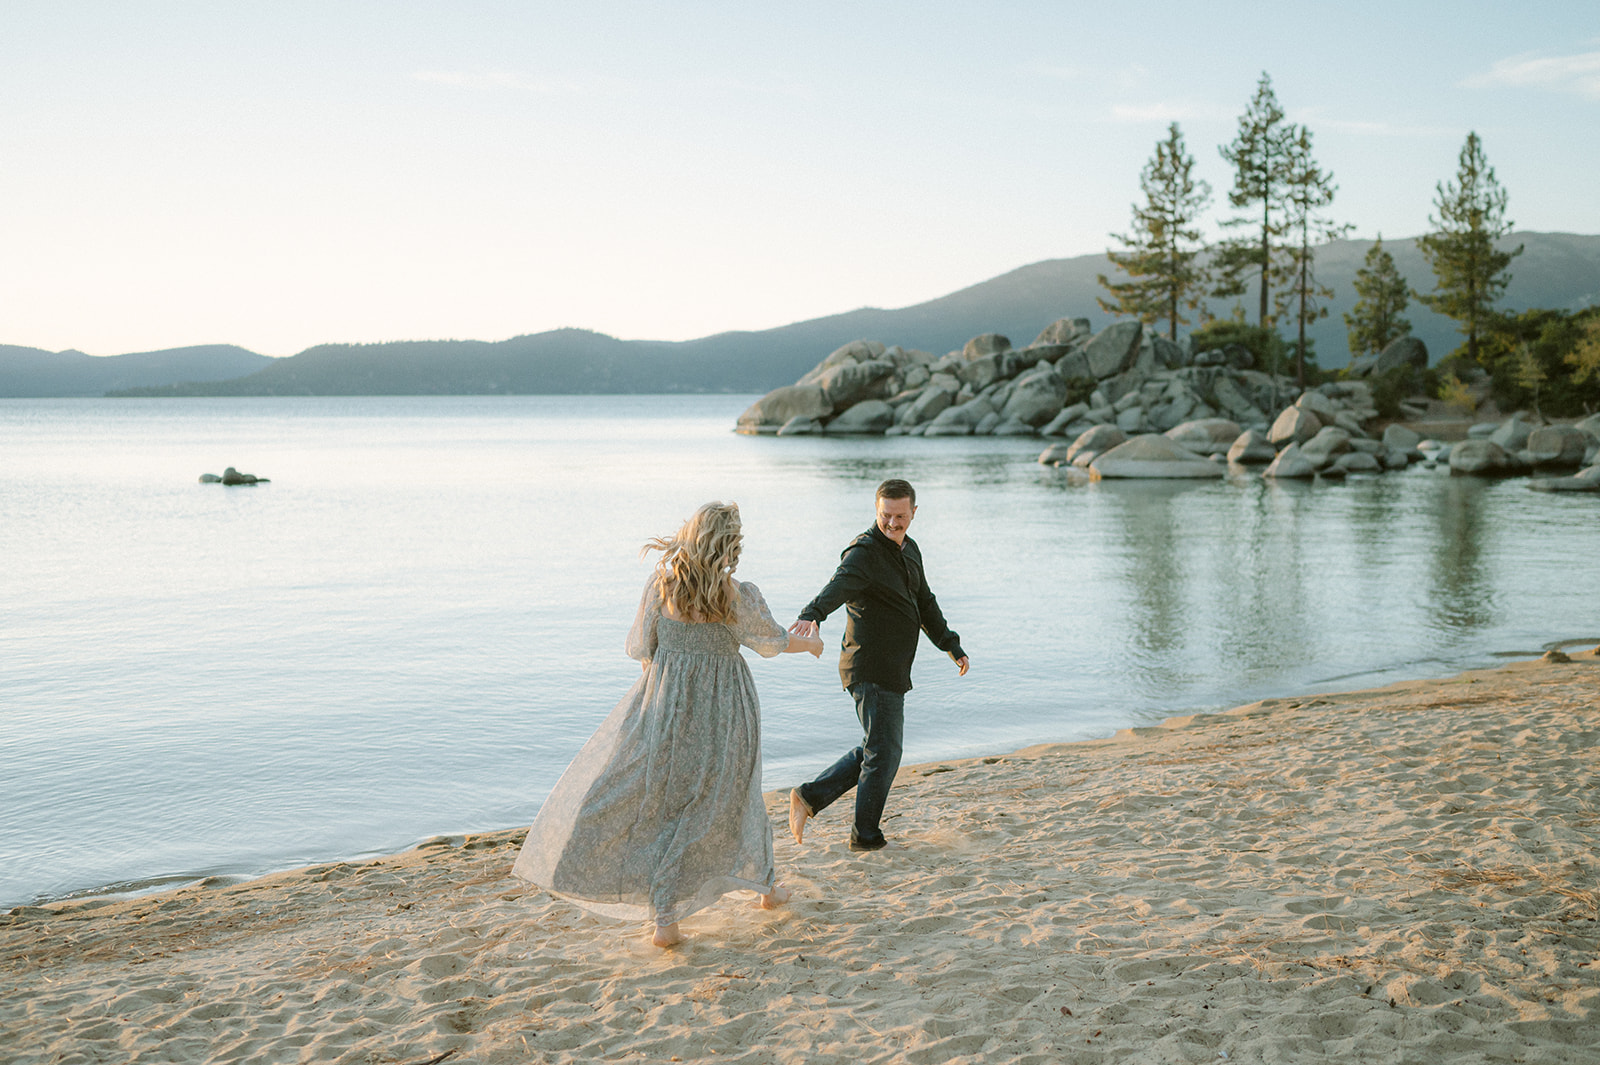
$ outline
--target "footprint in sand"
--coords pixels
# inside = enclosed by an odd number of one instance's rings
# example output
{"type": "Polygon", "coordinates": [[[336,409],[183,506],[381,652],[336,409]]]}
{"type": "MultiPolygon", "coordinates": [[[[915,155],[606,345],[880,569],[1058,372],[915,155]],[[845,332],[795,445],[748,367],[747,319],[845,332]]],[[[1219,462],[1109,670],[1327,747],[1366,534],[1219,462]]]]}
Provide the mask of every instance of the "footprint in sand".
{"type": "Polygon", "coordinates": [[[1326,914],[1343,908],[1351,902],[1348,896],[1309,898],[1289,902],[1284,905],[1285,910],[1290,913],[1299,915],[1312,914],[1326,914]]]}

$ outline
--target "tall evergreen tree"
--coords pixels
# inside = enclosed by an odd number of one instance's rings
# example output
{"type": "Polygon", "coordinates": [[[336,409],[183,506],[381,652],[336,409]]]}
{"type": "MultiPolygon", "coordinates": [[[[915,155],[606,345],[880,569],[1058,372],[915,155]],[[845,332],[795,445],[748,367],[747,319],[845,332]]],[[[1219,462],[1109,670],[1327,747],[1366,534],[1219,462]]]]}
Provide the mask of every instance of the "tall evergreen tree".
{"type": "Polygon", "coordinates": [[[1436,185],[1438,217],[1429,219],[1434,231],[1418,239],[1419,249],[1436,274],[1436,292],[1428,295],[1415,293],[1422,304],[1457,321],[1466,341],[1466,357],[1477,362],[1481,335],[1494,318],[1493,305],[1510,282],[1509,263],[1524,250],[1520,245],[1511,252],[1496,250],[1495,241],[1511,229],[1512,223],[1504,218],[1509,196],[1496,180],[1476,132],[1470,132],[1460,154],[1456,181],[1436,185]]]}
{"type": "Polygon", "coordinates": [[[1259,277],[1259,326],[1270,326],[1269,299],[1271,286],[1286,279],[1288,272],[1281,243],[1288,233],[1283,209],[1295,130],[1284,122],[1285,114],[1273,91],[1269,75],[1263,72],[1254,97],[1240,119],[1237,138],[1219,151],[1234,168],[1236,178],[1227,198],[1234,208],[1249,209],[1246,214],[1221,221],[1222,226],[1250,231],[1221,243],[1212,264],[1221,280],[1213,294],[1222,298],[1245,294],[1250,274],[1259,277]]]}
{"type": "Polygon", "coordinates": [[[1169,338],[1176,341],[1178,325],[1188,323],[1180,309],[1202,310],[1207,273],[1197,262],[1201,235],[1194,223],[1212,195],[1209,184],[1192,176],[1193,158],[1187,154],[1178,123],[1172,122],[1166,140],[1157,143],[1155,153],[1141,172],[1140,182],[1147,202],[1133,205],[1132,228],[1127,235],[1111,235],[1130,250],[1106,253],[1111,262],[1131,279],[1115,284],[1102,274],[1098,279],[1116,302],[1098,298],[1101,308],[1109,312],[1132,315],[1149,324],[1165,316],[1169,323],[1169,338]]]}
{"type": "Polygon", "coordinates": [[[1344,313],[1350,352],[1356,356],[1379,352],[1391,342],[1411,332],[1411,321],[1401,316],[1410,301],[1407,281],[1398,272],[1392,256],[1384,248],[1380,233],[1365,257],[1363,267],[1356,272],[1353,286],[1358,298],[1351,312],[1344,313]]]}
{"type": "Polygon", "coordinates": [[[1287,231],[1291,238],[1287,259],[1289,268],[1288,286],[1278,293],[1276,306],[1279,316],[1292,314],[1297,324],[1296,362],[1297,385],[1305,387],[1306,325],[1328,315],[1323,301],[1333,297],[1333,289],[1316,281],[1314,269],[1315,245],[1344,236],[1352,227],[1334,222],[1320,212],[1333,202],[1337,189],[1332,173],[1322,170],[1313,157],[1313,138],[1308,128],[1300,125],[1289,142],[1289,158],[1285,173],[1284,214],[1287,231]]]}

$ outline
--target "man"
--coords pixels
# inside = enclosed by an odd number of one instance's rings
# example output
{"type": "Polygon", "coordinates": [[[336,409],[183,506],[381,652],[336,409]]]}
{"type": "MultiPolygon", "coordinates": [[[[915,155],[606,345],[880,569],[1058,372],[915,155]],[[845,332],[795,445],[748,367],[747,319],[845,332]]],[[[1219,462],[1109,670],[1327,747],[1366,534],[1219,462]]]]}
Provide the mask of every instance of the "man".
{"type": "Polygon", "coordinates": [[[920,549],[906,534],[916,511],[914,488],[904,480],[890,478],[876,489],[876,524],[846,547],[834,576],[788,630],[800,637],[818,636],[819,624],[841,605],[848,606],[840,663],[841,681],[854,700],[864,735],[863,743],[846,754],[814,780],[791,790],[789,822],[795,841],[802,843],[805,821],[856,787],[855,818],[850,837],[851,850],[872,852],[887,845],[879,823],[902,753],[904,694],[912,688],[910,674],[920,629],[955,661],[963,677],[970,665],[957,634],[948,627],[925,577],[920,549]]]}

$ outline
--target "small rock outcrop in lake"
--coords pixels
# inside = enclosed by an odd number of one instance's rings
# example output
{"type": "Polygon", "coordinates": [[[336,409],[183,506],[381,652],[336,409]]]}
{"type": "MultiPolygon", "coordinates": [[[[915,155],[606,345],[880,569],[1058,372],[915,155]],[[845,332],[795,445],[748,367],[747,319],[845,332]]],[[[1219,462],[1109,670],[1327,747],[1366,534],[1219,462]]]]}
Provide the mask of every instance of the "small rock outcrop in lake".
{"type": "Polygon", "coordinates": [[[255,476],[251,474],[238,472],[234,467],[228,467],[221,476],[209,473],[202,474],[199,478],[199,483],[219,483],[232,486],[237,485],[251,485],[261,483],[270,483],[270,479],[255,476]]]}

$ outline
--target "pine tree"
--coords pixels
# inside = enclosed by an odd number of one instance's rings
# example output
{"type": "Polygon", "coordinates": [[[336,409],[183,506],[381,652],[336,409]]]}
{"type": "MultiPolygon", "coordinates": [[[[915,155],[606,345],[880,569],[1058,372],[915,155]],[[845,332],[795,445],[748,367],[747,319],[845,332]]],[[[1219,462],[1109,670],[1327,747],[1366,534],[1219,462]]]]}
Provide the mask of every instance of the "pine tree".
{"type": "Polygon", "coordinates": [[[1401,315],[1409,303],[1409,289],[1406,280],[1398,273],[1392,255],[1384,249],[1381,232],[1365,257],[1363,267],[1357,271],[1353,284],[1358,299],[1351,312],[1344,313],[1350,352],[1356,356],[1380,352],[1391,342],[1411,332],[1411,323],[1401,315]]]}
{"type": "Polygon", "coordinates": [[[1227,197],[1232,207],[1253,209],[1247,214],[1221,221],[1224,227],[1251,228],[1254,232],[1221,243],[1212,264],[1221,281],[1212,294],[1221,297],[1240,296],[1247,291],[1247,276],[1254,274],[1259,278],[1259,326],[1266,327],[1273,323],[1269,315],[1270,286],[1287,279],[1288,269],[1280,242],[1287,236],[1284,203],[1295,130],[1284,124],[1285,114],[1273,91],[1269,76],[1263,71],[1255,96],[1239,121],[1238,135],[1232,144],[1220,149],[1223,158],[1235,168],[1235,182],[1227,197]]]}
{"type": "Polygon", "coordinates": [[[1197,262],[1201,233],[1193,224],[1212,196],[1209,184],[1192,176],[1193,158],[1187,154],[1178,123],[1171,123],[1167,139],[1157,143],[1154,155],[1141,172],[1140,183],[1146,199],[1145,206],[1134,204],[1131,233],[1110,235],[1130,250],[1123,253],[1108,251],[1107,258],[1131,280],[1115,284],[1102,275],[1097,278],[1115,300],[1097,299],[1102,309],[1114,313],[1132,315],[1149,324],[1165,316],[1169,323],[1169,338],[1176,341],[1178,325],[1189,323],[1179,309],[1202,310],[1207,273],[1197,262]]]}
{"type": "Polygon", "coordinates": [[[1531,393],[1533,410],[1536,417],[1542,419],[1539,403],[1540,391],[1548,376],[1530,345],[1523,341],[1517,348],[1515,371],[1515,380],[1517,385],[1531,393]]]}
{"type": "Polygon", "coordinates": [[[1513,224],[1504,218],[1509,196],[1496,180],[1476,132],[1470,132],[1460,154],[1456,181],[1436,185],[1438,217],[1429,219],[1434,231],[1418,239],[1418,247],[1436,275],[1436,291],[1431,295],[1415,294],[1422,304],[1457,321],[1466,340],[1465,353],[1469,360],[1477,362],[1480,337],[1494,318],[1493,305],[1510,282],[1509,263],[1524,250],[1520,245],[1510,253],[1495,249],[1495,240],[1510,230],[1513,224]]]}
{"type": "Polygon", "coordinates": [[[1564,356],[1564,361],[1573,367],[1573,380],[1580,385],[1592,378],[1600,382],[1600,317],[1590,319],[1584,324],[1583,332],[1573,350],[1564,356]]]}
{"type": "Polygon", "coordinates": [[[1284,211],[1287,231],[1293,239],[1288,251],[1289,286],[1278,293],[1276,306],[1279,316],[1293,314],[1297,324],[1296,365],[1297,386],[1305,387],[1306,325],[1327,316],[1328,311],[1321,301],[1333,298],[1333,289],[1316,282],[1314,270],[1314,245],[1342,237],[1351,227],[1333,222],[1319,212],[1332,203],[1337,189],[1332,173],[1323,171],[1312,155],[1312,134],[1305,126],[1293,128],[1285,176],[1284,211]]]}

